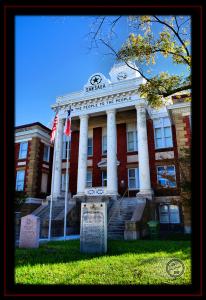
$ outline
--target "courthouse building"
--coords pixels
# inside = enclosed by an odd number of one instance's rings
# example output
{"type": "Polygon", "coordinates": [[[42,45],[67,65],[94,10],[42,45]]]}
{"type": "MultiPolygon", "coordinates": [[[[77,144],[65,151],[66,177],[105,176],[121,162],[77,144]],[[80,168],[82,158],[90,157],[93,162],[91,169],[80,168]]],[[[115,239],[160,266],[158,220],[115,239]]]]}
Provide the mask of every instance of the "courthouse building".
{"type": "Polygon", "coordinates": [[[146,199],[151,203],[154,210],[153,218],[160,221],[162,228],[179,229],[190,233],[190,214],[182,205],[180,199],[180,174],[178,157],[181,147],[190,147],[191,129],[191,112],[190,103],[182,101],[184,97],[179,101],[174,97],[170,104],[159,109],[151,109],[146,100],[140,97],[137,90],[139,85],[144,83],[144,79],[140,76],[138,72],[121,63],[114,65],[109,73],[109,79],[101,73],[96,73],[91,76],[81,91],[68,94],[57,98],[56,103],[52,105],[52,109],[58,112],[59,120],[56,133],[53,166],[52,194],[54,202],[62,201],[64,196],[66,180],[66,151],[69,146],[69,177],[68,181],[69,193],[69,199],[73,201],[86,201],[97,198],[121,201],[120,199],[125,199],[128,204],[135,199],[146,199]],[[67,138],[63,132],[68,109],[71,109],[71,140],[68,144],[67,138]]]}

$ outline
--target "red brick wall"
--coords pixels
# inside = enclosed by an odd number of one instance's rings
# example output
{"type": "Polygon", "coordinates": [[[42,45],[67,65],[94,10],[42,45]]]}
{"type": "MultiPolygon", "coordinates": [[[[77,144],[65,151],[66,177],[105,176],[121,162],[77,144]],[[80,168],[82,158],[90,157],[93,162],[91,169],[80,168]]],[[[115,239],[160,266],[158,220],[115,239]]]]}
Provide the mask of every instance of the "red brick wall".
{"type": "Polygon", "coordinates": [[[25,178],[24,185],[24,192],[27,186],[27,180],[29,168],[29,157],[31,149],[31,141],[28,141],[28,148],[26,162],[25,178]]]}
{"type": "Polygon", "coordinates": [[[148,119],[147,122],[147,127],[148,145],[149,156],[150,172],[151,184],[152,188],[156,188],[157,184],[157,178],[155,162],[155,145],[154,134],[153,123],[152,119],[148,119]]]}
{"type": "Polygon", "coordinates": [[[190,146],[191,142],[191,128],[190,123],[189,116],[185,116],[184,115],[183,120],[185,124],[186,134],[185,136],[187,139],[186,145],[189,146],[190,146]]]}
{"type": "Polygon", "coordinates": [[[16,178],[17,170],[16,170],[17,168],[21,168],[22,170],[25,169],[24,187],[24,191],[25,191],[27,183],[28,168],[29,156],[30,146],[31,148],[31,143],[32,142],[28,141],[28,145],[27,156],[25,159],[18,159],[19,155],[20,145],[20,143],[15,143],[15,185],[16,187],[16,178]],[[18,162],[24,162],[22,161],[26,161],[26,165],[22,166],[18,166],[18,162]]]}
{"type": "Polygon", "coordinates": [[[176,174],[176,179],[177,189],[179,192],[180,178],[179,166],[178,155],[178,150],[177,145],[176,132],[175,125],[172,125],[172,131],[173,141],[174,157],[175,164],[176,174]]]}
{"type": "Polygon", "coordinates": [[[72,131],[71,136],[71,143],[70,162],[70,170],[69,183],[70,191],[72,194],[72,195],[76,194],[77,190],[77,179],[78,163],[78,159],[79,141],[79,131],[72,131]]]}
{"type": "Polygon", "coordinates": [[[101,173],[101,169],[99,168],[97,164],[101,161],[102,153],[102,128],[100,127],[96,127],[98,128],[93,128],[93,174],[92,179],[93,183],[92,183],[94,187],[103,185],[102,184],[101,173]]]}
{"type": "Polygon", "coordinates": [[[118,167],[118,192],[122,195],[125,191],[128,185],[127,170],[126,166],[127,162],[127,144],[126,129],[126,125],[125,123],[123,124],[117,124],[117,160],[120,161],[120,165],[118,167]],[[124,180],[124,186],[121,185],[121,181],[124,180]]]}

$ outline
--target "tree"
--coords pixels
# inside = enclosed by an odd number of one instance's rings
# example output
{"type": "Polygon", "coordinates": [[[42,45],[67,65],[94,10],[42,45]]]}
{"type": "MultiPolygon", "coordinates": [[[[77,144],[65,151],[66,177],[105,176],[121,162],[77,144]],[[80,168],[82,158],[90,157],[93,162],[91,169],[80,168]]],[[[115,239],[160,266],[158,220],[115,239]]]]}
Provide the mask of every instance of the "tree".
{"type": "Polygon", "coordinates": [[[112,54],[116,56],[117,61],[122,61],[131,68],[137,70],[141,76],[145,79],[145,83],[140,85],[138,89],[140,96],[146,98],[152,107],[158,107],[162,105],[162,100],[167,101],[170,96],[180,92],[191,90],[191,77],[190,73],[191,63],[190,36],[190,26],[191,18],[188,16],[155,16],[129,16],[128,19],[130,26],[131,33],[125,43],[119,49],[115,50],[114,41],[117,36],[115,29],[123,16],[108,17],[104,16],[97,17],[92,24],[92,28],[89,34],[90,38],[90,49],[95,47],[99,49],[100,43],[110,49],[112,54]],[[173,74],[168,74],[167,67],[170,63],[180,66],[184,66],[187,68],[183,75],[173,74]],[[156,75],[152,67],[160,61],[164,70],[156,75]],[[136,62],[137,68],[130,64],[131,59],[136,62]],[[162,58],[167,59],[167,64],[162,64],[162,58]]]}

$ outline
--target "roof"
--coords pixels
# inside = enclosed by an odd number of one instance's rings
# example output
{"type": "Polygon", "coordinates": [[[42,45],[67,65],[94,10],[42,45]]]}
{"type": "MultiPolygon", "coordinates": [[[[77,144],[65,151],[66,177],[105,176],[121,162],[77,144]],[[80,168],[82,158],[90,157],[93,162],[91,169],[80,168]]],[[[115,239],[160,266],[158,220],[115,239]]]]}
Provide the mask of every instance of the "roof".
{"type": "Polygon", "coordinates": [[[15,129],[19,129],[27,127],[38,126],[39,126],[46,130],[50,132],[52,130],[39,122],[33,122],[35,123],[23,124],[25,125],[16,126],[15,129]]]}

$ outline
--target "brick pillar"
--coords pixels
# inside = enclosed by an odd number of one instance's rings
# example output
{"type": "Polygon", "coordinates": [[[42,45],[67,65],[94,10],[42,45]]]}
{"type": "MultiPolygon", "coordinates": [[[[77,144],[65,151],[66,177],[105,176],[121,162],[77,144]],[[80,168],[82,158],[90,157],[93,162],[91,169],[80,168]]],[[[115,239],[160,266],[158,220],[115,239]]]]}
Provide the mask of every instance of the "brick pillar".
{"type": "Polygon", "coordinates": [[[125,123],[123,124],[117,124],[117,160],[120,161],[120,165],[119,165],[117,170],[118,172],[118,190],[119,194],[123,195],[128,186],[128,180],[126,164],[127,164],[127,144],[126,129],[126,125],[125,123]],[[121,183],[122,179],[124,181],[124,185],[123,187],[121,183]]]}
{"type": "Polygon", "coordinates": [[[177,188],[179,191],[180,181],[180,173],[179,169],[178,152],[177,141],[176,136],[176,132],[175,125],[170,126],[172,127],[172,135],[173,141],[174,157],[175,164],[176,174],[176,182],[177,188]]]}
{"type": "Polygon", "coordinates": [[[76,194],[77,190],[77,177],[78,163],[78,159],[79,141],[79,131],[72,131],[71,136],[71,143],[70,162],[70,166],[69,175],[70,173],[69,180],[69,185],[70,191],[72,194],[72,195],[76,194]]]}
{"type": "Polygon", "coordinates": [[[92,185],[95,187],[100,186],[102,185],[101,174],[101,170],[98,166],[97,164],[101,161],[102,153],[102,128],[100,127],[96,127],[98,128],[93,128],[93,177],[93,181],[92,185]]]}
{"type": "Polygon", "coordinates": [[[190,146],[191,142],[191,127],[190,123],[189,116],[184,116],[183,119],[183,121],[185,125],[185,138],[187,139],[185,143],[186,146],[190,146]]]}
{"type": "Polygon", "coordinates": [[[31,139],[33,140],[31,141],[29,141],[28,149],[27,162],[26,173],[25,178],[26,176],[25,192],[31,197],[36,197],[37,189],[37,184],[39,163],[39,157],[40,143],[40,139],[36,137],[35,137],[31,139]]]}
{"type": "Polygon", "coordinates": [[[149,143],[148,144],[149,158],[150,172],[151,182],[151,186],[154,190],[156,188],[157,184],[157,178],[155,162],[155,147],[154,134],[153,123],[152,119],[148,119],[147,122],[147,131],[148,139],[149,143]]]}

